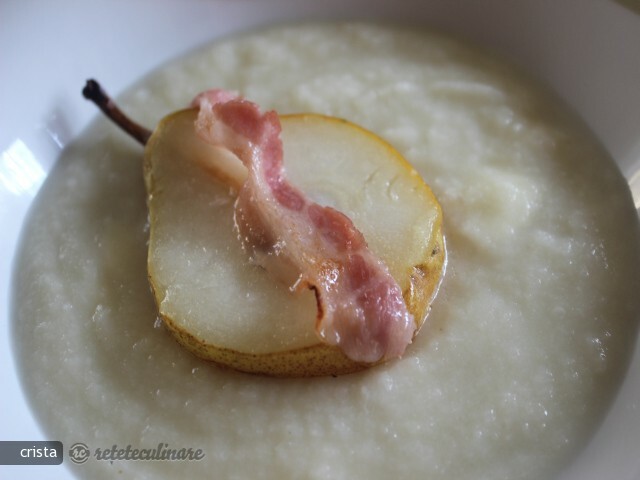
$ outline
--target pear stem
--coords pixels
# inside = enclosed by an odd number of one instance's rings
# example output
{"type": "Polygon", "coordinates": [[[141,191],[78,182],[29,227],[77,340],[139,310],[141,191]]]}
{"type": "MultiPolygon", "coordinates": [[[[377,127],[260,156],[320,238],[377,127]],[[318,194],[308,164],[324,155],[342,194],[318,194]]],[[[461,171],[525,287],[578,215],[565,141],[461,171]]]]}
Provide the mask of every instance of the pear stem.
{"type": "Polygon", "coordinates": [[[101,109],[104,114],[123,130],[140,143],[145,146],[152,133],[150,130],[138,124],[125,115],[114,102],[95,79],[89,79],[82,91],[83,96],[87,99],[92,101],[101,109]]]}

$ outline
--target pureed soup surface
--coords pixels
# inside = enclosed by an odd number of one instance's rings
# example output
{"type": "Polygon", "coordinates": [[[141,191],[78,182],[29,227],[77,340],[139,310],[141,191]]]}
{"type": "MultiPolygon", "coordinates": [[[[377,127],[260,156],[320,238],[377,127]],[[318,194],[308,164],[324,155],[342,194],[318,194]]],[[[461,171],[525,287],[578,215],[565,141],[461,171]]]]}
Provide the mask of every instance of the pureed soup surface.
{"type": "Polygon", "coordinates": [[[152,127],[163,115],[187,105],[196,92],[212,87],[228,88],[280,113],[315,112],[343,117],[374,131],[394,145],[419,170],[442,204],[449,255],[448,272],[427,323],[401,360],[357,374],[335,378],[277,379],[242,374],[199,361],[176,344],[158,319],[146,275],[147,216],[141,166],[142,149],[102,118],[65,150],[32,209],[16,267],[15,336],[25,387],[37,416],[50,436],[69,446],[80,441],[88,446],[93,457],[80,466],[69,463],[80,478],[195,478],[452,479],[540,479],[552,476],[588,439],[604,413],[623,374],[634,343],[638,313],[640,238],[637,217],[625,182],[597,141],[548,93],[485,52],[437,34],[372,24],[324,24],[281,27],[225,40],[156,71],[121,99],[121,107],[142,123],[152,127]],[[104,449],[149,448],[201,449],[205,456],[199,461],[105,461],[104,449]]]}

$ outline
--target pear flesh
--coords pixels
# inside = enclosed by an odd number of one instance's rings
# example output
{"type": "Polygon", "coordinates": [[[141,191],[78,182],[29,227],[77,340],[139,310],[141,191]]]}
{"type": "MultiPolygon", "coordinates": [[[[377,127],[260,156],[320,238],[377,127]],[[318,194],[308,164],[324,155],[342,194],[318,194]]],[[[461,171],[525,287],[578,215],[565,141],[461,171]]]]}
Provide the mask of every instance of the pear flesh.
{"type": "MultiPolygon", "coordinates": [[[[198,110],[188,109],[169,115],[160,122],[146,146],[144,164],[150,227],[148,273],[160,314],[169,330],[181,344],[198,356],[242,371],[279,376],[308,376],[345,374],[371,366],[350,360],[337,348],[322,343],[315,331],[317,311],[315,296],[312,291],[292,292],[292,285],[277,281],[243,250],[233,221],[235,194],[247,172],[238,159],[223,149],[209,145],[197,136],[194,126],[198,110]]],[[[446,255],[442,233],[442,216],[439,204],[417,172],[388,144],[370,132],[343,120],[314,114],[281,115],[285,167],[288,179],[315,202],[333,207],[345,213],[363,234],[373,252],[384,261],[402,290],[405,301],[419,328],[423,323],[444,271],[446,255]]]]}

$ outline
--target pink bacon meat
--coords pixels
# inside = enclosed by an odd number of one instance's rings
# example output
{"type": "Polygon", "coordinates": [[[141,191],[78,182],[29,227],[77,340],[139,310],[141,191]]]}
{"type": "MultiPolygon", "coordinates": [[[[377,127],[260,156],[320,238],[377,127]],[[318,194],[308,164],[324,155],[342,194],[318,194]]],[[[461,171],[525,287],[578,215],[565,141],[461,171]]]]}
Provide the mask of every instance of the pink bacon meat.
{"type": "Polygon", "coordinates": [[[262,112],[257,105],[224,90],[211,90],[197,96],[192,105],[200,108],[196,126],[197,134],[206,142],[230,151],[247,167],[248,176],[240,188],[235,207],[235,220],[242,245],[255,261],[277,276],[286,279],[286,271],[294,271],[296,276],[288,278],[292,291],[307,287],[315,292],[318,309],[316,331],[324,343],[338,346],[346,356],[355,361],[370,363],[401,356],[412,339],[417,326],[404,301],[401,289],[384,264],[370,251],[362,234],[345,215],[330,207],[322,206],[308,199],[302,192],[287,181],[283,161],[283,147],[280,137],[281,127],[278,115],[275,111],[262,112]]]}

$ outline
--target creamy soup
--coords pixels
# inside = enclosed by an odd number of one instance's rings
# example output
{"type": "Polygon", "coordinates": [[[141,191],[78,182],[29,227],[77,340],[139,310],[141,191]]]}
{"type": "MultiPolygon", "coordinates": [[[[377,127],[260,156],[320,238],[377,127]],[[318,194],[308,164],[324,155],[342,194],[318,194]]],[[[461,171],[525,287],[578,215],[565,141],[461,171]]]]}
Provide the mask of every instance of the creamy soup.
{"type": "Polygon", "coordinates": [[[402,359],[355,375],[309,379],[277,379],[237,373],[200,361],[177,345],[158,319],[146,275],[147,216],[141,164],[142,149],[101,117],[64,151],[31,210],[16,265],[14,314],[16,351],[26,392],[47,435],[69,447],[78,441],[89,447],[91,458],[78,466],[65,459],[79,478],[96,478],[345,479],[551,479],[587,440],[600,421],[624,373],[633,346],[640,308],[640,237],[637,218],[625,181],[599,143],[557,98],[493,56],[440,34],[364,24],[284,26],[224,40],[161,68],[122,96],[120,105],[133,117],[151,127],[166,113],[185,106],[197,92],[215,86],[236,90],[265,107],[283,112],[316,112],[347,118],[387,139],[416,167],[442,203],[449,256],[447,275],[425,326],[402,359]],[[199,460],[113,460],[121,449],[158,449],[200,449],[199,460]]]}

